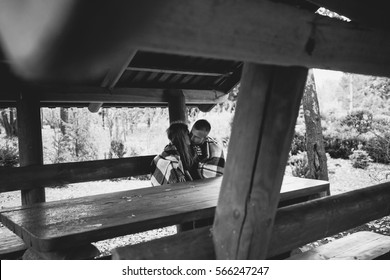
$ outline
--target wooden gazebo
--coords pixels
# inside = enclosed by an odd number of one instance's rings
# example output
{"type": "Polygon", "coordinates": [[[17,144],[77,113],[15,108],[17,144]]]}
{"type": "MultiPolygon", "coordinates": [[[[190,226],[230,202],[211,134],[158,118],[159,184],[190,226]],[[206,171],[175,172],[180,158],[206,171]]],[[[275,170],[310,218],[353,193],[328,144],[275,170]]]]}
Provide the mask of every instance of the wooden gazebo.
{"type": "Polygon", "coordinates": [[[35,1],[28,4],[10,0],[0,2],[0,37],[1,41],[0,66],[0,107],[17,106],[21,168],[0,169],[0,191],[21,190],[23,205],[31,205],[45,201],[44,187],[57,183],[77,182],[143,174],[147,172],[151,157],[43,166],[39,109],[43,106],[88,106],[91,112],[97,112],[101,106],[169,106],[170,115],[185,113],[185,105],[194,105],[205,111],[227,98],[228,93],[236,84],[241,83],[226,165],[211,235],[209,228],[198,229],[154,242],[117,251],[117,257],[138,258],[182,258],[263,259],[274,256],[315,240],[390,214],[390,183],[383,184],[337,196],[332,196],[278,209],[281,186],[295,123],[309,68],[319,68],[390,77],[390,20],[385,13],[385,1],[281,0],[235,0],[95,1],[35,1]],[[347,22],[314,14],[319,7],[325,7],[352,19],[347,22]],[[184,256],[181,248],[184,243],[187,251],[184,256]]]}

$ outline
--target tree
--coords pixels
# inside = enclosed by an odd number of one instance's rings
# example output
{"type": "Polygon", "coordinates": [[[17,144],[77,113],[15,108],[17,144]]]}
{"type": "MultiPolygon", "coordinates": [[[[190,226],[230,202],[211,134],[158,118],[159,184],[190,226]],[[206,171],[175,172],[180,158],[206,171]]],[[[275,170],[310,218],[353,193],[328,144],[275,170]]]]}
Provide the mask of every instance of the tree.
{"type": "Polygon", "coordinates": [[[63,135],[66,135],[67,125],[68,127],[69,117],[68,108],[61,107],[60,110],[60,120],[61,118],[60,127],[61,131],[63,135]]]}
{"type": "Polygon", "coordinates": [[[7,139],[8,138],[17,137],[17,126],[16,113],[16,109],[14,108],[10,108],[6,109],[0,110],[0,123],[3,127],[5,131],[7,139]]]}
{"type": "Polygon", "coordinates": [[[306,127],[306,141],[308,161],[310,171],[309,176],[313,179],[328,180],[327,160],[323,141],[320,112],[314,78],[312,69],[309,73],[303,97],[302,101],[303,105],[304,115],[306,127]]]}

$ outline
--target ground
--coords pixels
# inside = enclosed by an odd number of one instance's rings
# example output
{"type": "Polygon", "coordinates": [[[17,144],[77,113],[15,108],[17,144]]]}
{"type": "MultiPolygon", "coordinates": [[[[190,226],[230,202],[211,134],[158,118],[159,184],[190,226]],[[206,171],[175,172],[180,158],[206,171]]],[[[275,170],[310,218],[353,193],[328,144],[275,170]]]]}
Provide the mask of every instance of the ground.
{"type": "MultiPolygon", "coordinates": [[[[371,163],[367,169],[359,169],[353,168],[349,160],[335,159],[328,159],[329,178],[331,194],[337,194],[372,185],[387,181],[390,181],[390,166],[381,164],[371,163]]],[[[103,181],[74,184],[63,187],[47,188],[46,193],[47,201],[51,201],[83,196],[124,190],[150,186],[149,181],[129,180],[119,180],[117,181],[103,181]]],[[[170,235],[176,233],[176,227],[172,226],[143,233],[125,236],[109,240],[101,241],[95,244],[104,255],[109,253],[112,248],[129,244],[134,244],[160,237],[170,235]]],[[[300,248],[306,250],[319,245],[324,244],[350,233],[361,230],[368,230],[383,234],[390,236],[390,215],[379,220],[373,221],[354,229],[314,242],[300,248]]],[[[20,191],[0,193],[0,208],[4,209],[8,207],[16,206],[20,205],[20,191]]],[[[286,173],[289,173],[287,168],[286,173]]]]}

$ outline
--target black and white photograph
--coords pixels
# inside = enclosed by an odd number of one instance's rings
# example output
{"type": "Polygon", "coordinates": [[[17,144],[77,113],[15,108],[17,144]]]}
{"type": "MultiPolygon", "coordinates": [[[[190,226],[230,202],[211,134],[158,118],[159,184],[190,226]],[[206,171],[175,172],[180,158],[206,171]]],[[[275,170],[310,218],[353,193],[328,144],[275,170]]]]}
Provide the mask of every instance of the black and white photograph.
{"type": "Polygon", "coordinates": [[[385,276],[385,260],[390,260],[390,22],[387,1],[381,0],[112,0],[0,0],[0,255],[3,280],[26,277],[43,280],[82,271],[69,277],[153,279],[164,277],[187,279],[214,279],[219,276],[237,279],[262,278],[325,279],[343,277],[362,279],[385,276]],[[78,267],[60,273],[67,265],[78,267]],[[96,267],[93,275],[88,267],[96,267]]]}

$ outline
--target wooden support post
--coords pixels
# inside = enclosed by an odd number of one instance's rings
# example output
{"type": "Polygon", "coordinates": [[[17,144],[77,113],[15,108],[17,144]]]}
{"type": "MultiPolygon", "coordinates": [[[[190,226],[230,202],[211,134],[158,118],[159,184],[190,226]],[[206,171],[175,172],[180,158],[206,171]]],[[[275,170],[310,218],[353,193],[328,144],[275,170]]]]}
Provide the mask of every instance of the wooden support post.
{"type": "Polygon", "coordinates": [[[300,67],[287,67],[246,64],[243,71],[241,85],[229,148],[228,156],[214,223],[214,245],[218,259],[265,259],[271,234],[279,197],[281,186],[299,107],[305,84],[308,70],[300,67]]]}
{"type": "Polygon", "coordinates": [[[166,92],[168,100],[169,116],[169,118],[170,122],[179,120],[187,122],[187,115],[186,110],[185,97],[182,91],[180,90],[167,90],[166,92]]]}
{"type": "MultiPolygon", "coordinates": [[[[41,130],[40,109],[39,100],[28,94],[21,94],[21,98],[17,103],[17,120],[18,128],[19,148],[20,166],[37,165],[43,165],[43,159],[42,136],[41,130]]],[[[22,205],[28,205],[45,201],[45,188],[33,188],[35,189],[22,190],[21,193],[22,205]]]]}

